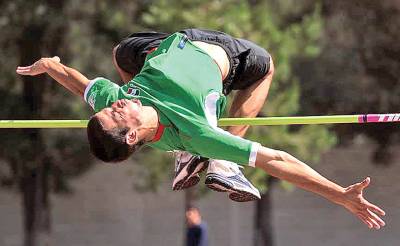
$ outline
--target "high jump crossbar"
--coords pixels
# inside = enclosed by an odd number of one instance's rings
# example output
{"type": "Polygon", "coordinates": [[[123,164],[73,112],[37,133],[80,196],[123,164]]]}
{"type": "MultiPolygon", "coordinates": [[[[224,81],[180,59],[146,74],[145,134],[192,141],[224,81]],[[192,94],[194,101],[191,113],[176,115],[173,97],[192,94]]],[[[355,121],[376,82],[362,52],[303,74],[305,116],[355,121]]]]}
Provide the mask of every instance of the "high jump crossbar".
{"type": "MultiPolygon", "coordinates": [[[[323,124],[333,124],[356,123],[360,124],[365,123],[397,122],[400,122],[400,113],[391,113],[389,114],[371,114],[349,115],[312,116],[277,117],[238,118],[223,118],[218,121],[218,126],[254,125],[300,125],[323,124]]],[[[88,120],[0,120],[0,128],[84,128],[87,126],[88,120]]]]}

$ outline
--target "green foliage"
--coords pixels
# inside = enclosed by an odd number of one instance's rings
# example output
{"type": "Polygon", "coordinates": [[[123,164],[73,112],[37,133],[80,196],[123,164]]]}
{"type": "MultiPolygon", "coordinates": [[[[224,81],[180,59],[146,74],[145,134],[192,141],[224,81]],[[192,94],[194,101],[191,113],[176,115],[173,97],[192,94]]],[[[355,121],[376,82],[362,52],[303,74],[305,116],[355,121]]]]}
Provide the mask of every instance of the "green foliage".
{"type": "MultiPolygon", "coordinates": [[[[375,0],[334,1],[324,0],[322,8],[326,10],[323,17],[324,32],[320,41],[321,52],[316,58],[310,59],[304,57],[297,62],[302,66],[296,66],[295,72],[298,76],[307,81],[302,88],[302,93],[309,95],[306,100],[302,101],[302,113],[307,114],[351,114],[374,113],[394,113],[398,112],[400,88],[400,61],[398,57],[400,51],[398,26],[400,22],[400,6],[398,1],[391,0],[373,1],[375,0]]],[[[338,125],[333,129],[339,134],[341,142],[345,144],[351,141],[355,135],[362,134],[377,143],[375,153],[373,157],[374,161],[383,164],[388,163],[392,153],[390,146],[399,142],[400,136],[399,128],[394,124],[373,124],[371,125],[338,125]]]]}

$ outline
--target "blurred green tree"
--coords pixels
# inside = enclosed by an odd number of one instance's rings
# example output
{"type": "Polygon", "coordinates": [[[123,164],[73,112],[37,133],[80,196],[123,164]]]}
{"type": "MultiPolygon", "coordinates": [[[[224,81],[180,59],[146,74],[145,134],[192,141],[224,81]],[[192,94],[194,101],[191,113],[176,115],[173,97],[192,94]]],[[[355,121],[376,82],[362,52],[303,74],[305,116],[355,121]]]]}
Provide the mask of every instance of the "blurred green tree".
{"type": "MultiPolygon", "coordinates": [[[[321,51],[316,59],[300,58],[295,70],[297,75],[307,82],[301,88],[303,94],[309,95],[306,100],[302,101],[302,114],[328,114],[394,113],[398,112],[400,88],[400,61],[398,57],[400,50],[398,26],[400,22],[400,1],[389,0],[377,1],[369,0],[365,1],[361,0],[349,1],[340,0],[338,1],[323,1],[322,9],[324,24],[320,47],[321,51]]],[[[372,157],[378,164],[388,163],[391,156],[393,144],[399,142],[400,131],[396,124],[386,124],[356,125],[338,125],[333,128],[339,135],[342,144],[347,144],[358,135],[363,135],[376,142],[376,150],[372,157]]]]}

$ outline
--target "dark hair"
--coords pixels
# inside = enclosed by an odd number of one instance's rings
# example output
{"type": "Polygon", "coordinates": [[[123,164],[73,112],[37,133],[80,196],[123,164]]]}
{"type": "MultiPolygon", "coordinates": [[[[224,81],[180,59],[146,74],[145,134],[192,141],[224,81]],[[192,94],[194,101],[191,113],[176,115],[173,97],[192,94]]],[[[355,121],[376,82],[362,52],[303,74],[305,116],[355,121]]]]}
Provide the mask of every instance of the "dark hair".
{"type": "Polygon", "coordinates": [[[189,205],[186,209],[186,211],[189,211],[194,210],[199,212],[199,211],[198,207],[191,205],[189,205]]]}
{"type": "Polygon", "coordinates": [[[134,145],[130,145],[126,143],[126,135],[129,130],[127,127],[123,128],[113,128],[108,130],[104,129],[104,128],[98,117],[94,116],[89,120],[87,128],[87,134],[89,142],[91,152],[99,159],[105,162],[119,162],[125,160],[134,152],[145,143],[141,141],[134,145]]]}

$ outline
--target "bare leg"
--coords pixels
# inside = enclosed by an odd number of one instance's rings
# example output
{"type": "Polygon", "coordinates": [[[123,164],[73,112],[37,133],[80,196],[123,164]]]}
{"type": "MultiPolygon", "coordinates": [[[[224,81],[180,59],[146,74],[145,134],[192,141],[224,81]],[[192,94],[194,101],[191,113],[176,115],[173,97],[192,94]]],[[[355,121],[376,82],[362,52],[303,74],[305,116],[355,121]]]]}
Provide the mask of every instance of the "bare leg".
{"type": "Polygon", "coordinates": [[[115,48],[114,46],[112,57],[113,55],[113,63],[118,73],[122,80],[125,84],[129,82],[133,77],[135,75],[126,72],[119,67],[117,62],[116,59],[116,51],[118,47],[117,45],[115,48]]]}
{"type": "MultiPolygon", "coordinates": [[[[236,94],[229,112],[229,116],[234,118],[247,117],[256,117],[262,108],[266,100],[272,80],[274,72],[274,65],[271,57],[270,64],[270,68],[267,74],[261,79],[247,89],[238,91],[236,94]]],[[[248,125],[244,126],[234,126],[228,127],[228,131],[234,135],[242,137],[244,136],[249,127],[248,125]]]]}

